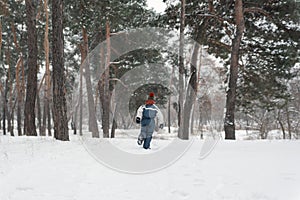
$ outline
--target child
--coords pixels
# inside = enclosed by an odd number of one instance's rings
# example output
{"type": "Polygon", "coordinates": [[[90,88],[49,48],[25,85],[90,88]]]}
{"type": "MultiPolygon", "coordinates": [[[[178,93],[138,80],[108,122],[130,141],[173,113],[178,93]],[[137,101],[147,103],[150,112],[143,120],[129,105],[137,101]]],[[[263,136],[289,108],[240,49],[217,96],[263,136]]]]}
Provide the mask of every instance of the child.
{"type": "Polygon", "coordinates": [[[136,123],[141,124],[141,131],[138,137],[138,141],[137,142],[140,146],[144,141],[143,148],[146,149],[150,149],[150,145],[155,127],[155,118],[157,117],[159,128],[163,129],[163,117],[161,112],[157,106],[155,104],[154,98],[154,94],[152,91],[149,95],[148,99],[145,104],[146,105],[141,105],[137,111],[136,119],[136,123]]]}

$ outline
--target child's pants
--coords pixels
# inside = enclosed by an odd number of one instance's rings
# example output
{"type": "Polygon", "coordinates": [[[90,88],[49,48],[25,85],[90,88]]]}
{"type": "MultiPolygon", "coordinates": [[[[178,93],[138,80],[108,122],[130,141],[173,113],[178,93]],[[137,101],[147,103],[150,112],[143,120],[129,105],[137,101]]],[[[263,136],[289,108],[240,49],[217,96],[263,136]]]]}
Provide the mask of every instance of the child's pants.
{"type": "Polygon", "coordinates": [[[150,144],[152,139],[152,136],[148,136],[144,139],[143,148],[145,149],[149,149],[150,148],[150,144]]]}

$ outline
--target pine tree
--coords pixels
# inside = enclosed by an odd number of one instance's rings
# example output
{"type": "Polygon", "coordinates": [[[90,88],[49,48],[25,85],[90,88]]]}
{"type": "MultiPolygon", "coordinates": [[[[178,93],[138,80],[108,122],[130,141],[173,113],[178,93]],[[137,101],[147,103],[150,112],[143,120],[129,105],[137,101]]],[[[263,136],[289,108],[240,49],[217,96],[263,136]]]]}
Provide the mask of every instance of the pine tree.
{"type": "Polygon", "coordinates": [[[67,112],[66,101],[65,94],[66,96],[65,81],[65,77],[64,54],[64,47],[63,40],[64,42],[63,31],[63,0],[52,0],[52,28],[53,32],[52,39],[52,57],[53,73],[52,77],[53,81],[53,110],[54,132],[54,137],[59,140],[65,141],[69,140],[68,128],[67,119],[67,112]]]}
{"type": "MultiPolygon", "coordinates": [[[[257,77],[264,74],[264,71],[271,73],[273,78],[264,78],[265,83],[269,81],[269,83],[255,89],[258,94],[264,94],[263,87],[268,88],[272,87],[277,89],[272,89],[268,90],[271,96],[276,99],[283,88],[281,83],[292,78],[289,74],[290,67],[294,65],[298,58],[295,55],[297,47],[299,50],[299,29],[296,24],[299,19],[297,12],[298,4],[293,1],[262,1],[244,0],[241,14],[244,14],[245,27],[244,31],[237,31],[238,25],[235,20],[235,13],[236,3],[240,1],[216,1],[200,2],[193,0],[186,1],[186,10],[187,16],[186,23],[190,28],[188,34],[204,45],[208,45],[208,52],[223,59],[226,63],[225,67],[230,66],[229,80],[230,86],[228,91],[227,106],[227,112],[224,126],[226,133],[226,138],[234,138],[234,114],[236,111],[237,95],[238,98],[250,103],[247,99],[248,92],[247,85],[256,85],[249,79],[245,79],[253,73],[257,77]],[[239,43],[237,39],[237,34],[244,34],[244,35],[239,43]],[[277,51],[270,50],[271,44],[276,46],[277,51]],[[251,70],[246,70],[248,66],[253,66],[251,70]],[[275,69],[279,66],[282,70],[275,69]],[[236,60],[234,65],[232,59],[236,60]],[[236,48],[238,43],[240,47],[236,48]],[[234,93],[237,88],[237,94],[234,93]],[[273,30],[275,25],[276,31],[273,30]],[[284,71],[288,73],[281,73],[284,71]]],[[[175,14],[179,11],[178,4],[169,6],[166,13],[162,18],[167,25],[174,27],[178,27],[179,16],[175,14]]],[[[255,93],[252,92],[253,98],[255,98],[255,93]]],[[[263,106],[265,104],[258,102],[263,106]]],[[[248,104],[249,108],[252,105],[248,104]]]]}
{"type": "Polygon", "coordinates": [[[26,8],[27,21],[28,39],[28,65],[27,80],[26,95],[25,106],[24,117],[25,115],[24,124],[24,134],[28,136],[37,136],[35,121],[35,104],[37,92],[37,56],[38,52],[37,45],[37,37],[35,17],[35,10],[36,6],[33,0],[25,0],[26,8]]]}

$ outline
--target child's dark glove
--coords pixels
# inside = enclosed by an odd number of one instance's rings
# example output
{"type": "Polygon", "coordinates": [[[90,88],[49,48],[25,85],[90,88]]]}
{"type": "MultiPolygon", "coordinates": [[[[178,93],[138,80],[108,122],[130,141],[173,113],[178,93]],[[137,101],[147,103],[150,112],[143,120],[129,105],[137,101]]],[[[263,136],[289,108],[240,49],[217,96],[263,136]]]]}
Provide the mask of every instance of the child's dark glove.
{"type": "Polygon", "coordinates": [[[163,129],[164,125],[162,124],[160,124],[159,127],[161,129],[163,129]]]}
{"type": "Polygon", "coordinates": [[[140,124],[140,118],[138,117],[136,117],[136,123],[139,124],[140,124]]]}

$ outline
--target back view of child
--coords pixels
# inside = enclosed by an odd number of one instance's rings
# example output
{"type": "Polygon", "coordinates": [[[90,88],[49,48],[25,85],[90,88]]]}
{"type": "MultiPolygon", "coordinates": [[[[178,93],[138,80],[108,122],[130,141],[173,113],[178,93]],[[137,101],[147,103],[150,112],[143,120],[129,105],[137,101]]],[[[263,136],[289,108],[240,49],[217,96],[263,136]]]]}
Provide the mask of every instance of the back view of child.
{"type": "Polygon", "coordinates": [[[142,105],[138,108],[136,118],[136,123],[141,124],[141,131],[138,137],[138,143],[140,146],[143,142],[143,148],[145,149],[149,149],[152,138],[153,133],[155,129],[155,118],[157,118],[159,126],[159,128],[163,129],[163,118],[162,114],[160,110],[155,104],[154,98],[154,94],[152,91],[149,95],[148,99],[145,103],[145,105],[142,105]]]}

